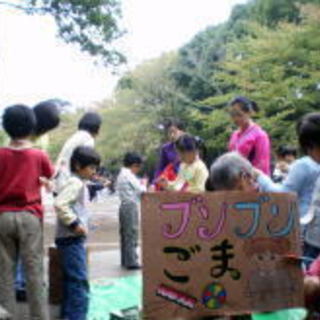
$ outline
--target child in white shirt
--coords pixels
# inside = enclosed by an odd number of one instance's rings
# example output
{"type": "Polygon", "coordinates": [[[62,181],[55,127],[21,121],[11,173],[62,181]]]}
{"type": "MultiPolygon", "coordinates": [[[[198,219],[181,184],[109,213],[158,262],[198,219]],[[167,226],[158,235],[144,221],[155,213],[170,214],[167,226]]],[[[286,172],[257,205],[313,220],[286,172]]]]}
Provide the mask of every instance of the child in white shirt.
{"type": "Polygon", "coordinates": [[[135,153],[127,153],[124,158],[124,165],[118,177],[116,186],[121,202],[119,213],[120,225],[121,251],[121,266],[130,270],[139,269],[138,257],[136,251],[138,240],[138,218],[140,198],[142,193],[146,191],[146,182],[140,181],[137,176],[141,169],[143,161],[141,157],[135,153]]]}

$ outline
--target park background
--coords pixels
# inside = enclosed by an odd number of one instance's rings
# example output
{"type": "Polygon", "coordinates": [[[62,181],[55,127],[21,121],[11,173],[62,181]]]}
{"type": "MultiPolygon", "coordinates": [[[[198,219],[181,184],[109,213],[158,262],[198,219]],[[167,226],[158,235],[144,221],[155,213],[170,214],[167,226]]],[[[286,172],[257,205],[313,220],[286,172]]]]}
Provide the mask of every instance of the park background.
{"type": "MultiPolygon", "coordinates": [[[[43,63],[33,65],[27,56],[28,48],[38,42],[39,50],[48,44],[43,38],[33,39],[19,27],[19,21],[25,21],[23,15],[27,14],[29,19],[37,19],[37,5],[48,4],[48,15],[54,15],[58,22],[59,40],[67,42],[71,34],[76,45],[86,53],[86,63],[101,63],[97,57],[107,58],[98,69],[91,69],[85,86],[81,88],[74,86],[74,94],[84,103],[75,106],[63,90],[55,96],[42,94],[40,100],[55,99],[62,107],[62,124],[50,134],[50,142],[47,147],[51,157],[55,160],[63,144],[70,135],[76,131],[78,121],[85,111],[94,110],[100,113],[103,119],[103,125],[97,141],[97,149],[101,153],[104,164],[111,172],[118,172],[125,151],[136,150],[146,158],[146,171],[151,172],[156,162],[158,147],[164,139],[163,126],[167,118],[180,118],[187,124],[187,131],[204,138],[208,149],[208,162],[226,151],[228,138],[234,129],[227,111],[228,102],[236,95],[244,95],[257,102],[261,109],[255,118],[270,135],[274,149],[281,144],[297,144],[295,132],[296,121],[303,115],[312,111],[319,111],[320,99],[320,0],[251,0],[247,1],[219,0],[197,0],[187,7],[209,5],[212,11],[208,10],[206,21],[194,20],[189,23],[199,24],[199,32],[183,45],[146,61],[143,57],[136,57],[135,62],[129,60],[126,68],[121,69],[126,57],[120,55],[111,55],[91,39],[84,39],[82,33],[74,26],[78,33],[58,19],[64,16],[63,5],[71,4],[69,20],[82,24],[84,28],[106,23],[106,45],[122,33],[114,26],[113,33],[108,34],[108,22],[102,22],[99,7],[95,8],[93,4],[112,3],[117,7],[129,0],[0,0],[0,85],[0,110],[9,104],[20,102],[35,105],[40,99],[29,99],[20,88],[27,87],[35,93],[41,90],[34,80],[34,73],[46,86],[61,88],[58,82],[73,81],[68,73],[75,71],[75,64],[68,69],[66,65],[74,55],[60,55],[61,66],[51,66],[51,57],[44,56],[43,77],[39,76],[43,63]],[[84,102],[86,96],[93,96],[96,92],[88,84],[96,82],[97,78],[103,77],[102,68],[116,74],[112,91],[106,80],[104,94],[95,96],[96,103],[84,102]],[[211,23],[207,23],[215,14],[222,2],[234,5],[227,20],[221,15],[219,24],[213,17],[211,23]],[[28,72],[20,71],[14,77],[8,63],[9,57],[16,54],[20,61],[16,68],[28,66],[28,72]],[[19,41],[22,36],[26,39],[3,58],[8,43],[15,38],[19,41]],[[7,3],[14,18],[12,24],[4,23],[7,3]],[[63,69],[56,83],[51,79],[53,68],[63,69]],[[27,6],[18,14],[19,8],[12,7],[13,3],[27,6]],[[53,11],[56,4],[62,4],[61,11],[53,11]],[[7,90],[9,81],[12,87],[10,100],[7,90]],[[82,13],[87,7],[88,14],[82,13]],[[210,25],[203,29],[203,24],[210,25]]],[[[95,298],[91,310],[98,313],[98,306],[104,306],[106,289],[111,288],[110,279],[123,277],[123,271],[119,270],[118,227],[118,200],[114,195],[92,205],[94,223],[97,227],[89,240],[91,280],[103,279],[93,285],[95,298]]],[[[186,0],[147,0],[151,7],[162,1],[165,6],[158,21],[162,23],[158,28],[174,33],[182,31],[177,26],[184,20],[186,0]],[[171,12],[170,17],[174,16],[177,29],[167,30],[166,10],[171,12]]],[[[48,208],[45,221],[46,251],[52,243],[54,235],[55,214],[48,208]]],[[[136,304],[140,303],[141,278],[138,274],[129,284],[137,299],[136,304]]],[[[158,42],[159,47],[165,46],[165,40],[154,33],[153,44],[158,42]]],[[[148,29],[154,21],[144,18],[142,28],[148,29]]],[[[6,136],[0,130],[0,144],[6,143],[6,136]]],[[[44,29],[53,27],[44,20],[42,25],[44,29]]],[[[140,46],[148,49],[149,43],[141,41],[140,46]]],[[[142,7],[138,8],[145,16],[149,12],[142,7]]],[[[117,301],[116,309],[127,306],[117,301]]],[[[132,0],[133,7],[142,1],[132,0]]],[[[123,291],[121,279],[117,282],[123,291]]],[[[113,292],[113,296],[121,296],[113,292]]]]}
{"type": "MultiPolygon", "coordinates": [[[[50,135],[49,154],[55,159],[65,139],[76,130],[77,121],[89,106],[103,116],[103,126],[96,146],[104,158],[104,165],[112,171],[118,170],[124,151],[136,150],[145,156],[148,170],[153,168],[157,155],[157,149],[163,136],[163,125],[166,118],[170,117],[179,118],[185,121],[188,131],[203,138],[208,148],[208,162],[226,150],[227,142],[233,128],[226,109],[229,101],[236,95],[248,96],[259,104],[261,111],[256,115],[257,121],[270,135],[274,149],[281,144],[296,144],[295,127],[297,119],[309,112],[319,110],[320,98],[320,0],[250,0],[233,6],[231,14],[227,21],[209,27],[199,32],[187,43],[181,47],[146,61],[140,62],[132,68],[121,73],[112,93],[95,103],[74,110],[67,105],[63,107],[63,120],[61,126],[50,135]]],[[[108,61],[106,68],[111,69],[116,73],[124,58],[120,54],[115,61],[108,61]]],[[[181,5],[181,12],[176,12],[177,25],[184,10],[181,5]]],[[[212,13],[217,4],[212,1],[212,13]]],[[[5,135],[1,131],[2,143],[5,135]]],[[[119,1],[112,1],[120,6],[119,1]]]]}

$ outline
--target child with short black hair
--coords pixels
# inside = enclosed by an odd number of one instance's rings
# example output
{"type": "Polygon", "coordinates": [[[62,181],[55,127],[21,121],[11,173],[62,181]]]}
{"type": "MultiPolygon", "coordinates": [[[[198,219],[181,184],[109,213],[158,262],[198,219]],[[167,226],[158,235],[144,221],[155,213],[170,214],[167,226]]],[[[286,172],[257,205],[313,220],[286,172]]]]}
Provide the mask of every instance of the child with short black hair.
{"type": "Polygon", "coordinates": [[[46,101],[43,101],[35,105],[33,109],[37,120],[37,124],[36,128],[35,133],[34,132],[35,137],[40,137],[59,126],[60,121],[60,113],[56,103],[50,100],[46,101]]]}
{"type": "MultiPolygon", "coordinates": [[[[42,150],[47,151],[49,144],[49,139],[48,132],[54,129],[59,125],[60,121],[60,113],[56,104],[52,101],[48,100],[39,103],[33,107],[33,111],[35,115],[36,121],[36,127],[33,132],[31,139],[35,148],[38,148],[42,150]]],[[[20,258],[19,257],[16,269],[16,278],[15,282],[16,294],[17,301],[23,302],[27,300],[26,289],[26,282],[25,273],[23,267],[22,267],[20,258]]],[[[45,187],[42,190],[42,196],[44,201],[46,195],[45,188],[47,191],[51,191],[52,185],[51,181],[41,176],[41,181],[45,187]]]]}
{"type": "Polygon", "coordinates": [[[291,165],[295,160],[297,156],[297,150],[295,147],[284,145],[282,145],[278,148],[277,153],[277,161],[273,174],[273,180],[276,182],[281,182],[285,179],[288,174],[291,165]]]}
{"type": "Polygon", "coordinates": [[[194,192],[201,192],[205,190],[205,186],[207,179],[209,175],[207,167],[201,159],[199,155],[199,140],[192,136],[188,134],[184,134],[176,141],[175,146],[180,158],[181,164],[178,173],[177,178],[173,181],[169,181],[160,177],[158,184],[163,188],[167,190],[177,191],[194,192]]]}
{"type": "Polygon", "coordinates": [[[298,198],[300,217],[300,221],[304,230],[305,225],[309,223],[307,214],[311,203],[313,192],[317,178],[320,176],[320,113],[310,113],[301,118],[297,125],[297,133],[301,149],[305,152],[305,156],[297,160],[292,164],[288,175],[284,181],[280,184],[275,183],[267,176],[261,172],[257,171],[258,176],[257,180],[262,191],[267,192],[293,192],[297,194],[298,198]]]}
{"type": "Polygon", "coordinates": [[[71,157],[71,175],[64,186],[60,191],[55,200],[55,207],[57,214],[56,244],[61,257],[61,261],[63,274],[63,300],[61,310],[61,318],[71,320],[85,320],[88,310],[89,296],[88,298],[89,290],[86,257],[85,240],[88,233],[88,227],[89,213],[86,207],[88,199],[88,189],[86,186],[86,181],[90,180],[94,175],[100,163],[100,156],[95,152],[93,148],[81,146],[75,149],[71,157]]]}
{"type": "Polygon", "coordinates": [[[121,170],[117,180],[117,189],[121,202],[120,209],[119,209],[121,249],[121,266],[130,270],[139,269],[138,256],[136,250],[138,243],[138,224],[139,206],[141,194],[146,191],[146,181],[141,181],[137,178],[137,174],[140,172],[143,162],[142,158],[138,153],[130,152],[125,155],[123,162],[123,167],[121,170]]]}
{"type": "Polygon", "coordinates": [[[15,299],[13,287],[14,279],[14,271],[18,255],[20,255],[27,278],[27,289],[30,312],[30,319],[48,320],[48,314],[43,283],[43,235],[42,228],[43,210],[40,190],[41,186],[40,177],[50,179],[53,174],[53,167],[47,155],[42,151],[32,148],[31,140],[35,132],[37,123],[34,111],[25,105],[15,105],[6,109],[3,116],[3,128],[10,137],[11,141],[8,147],[0,148],[0,174],[1,178],[0,183],[0,299],[0,305],[4,306],[13,316],[15,311],[15,299]]]}

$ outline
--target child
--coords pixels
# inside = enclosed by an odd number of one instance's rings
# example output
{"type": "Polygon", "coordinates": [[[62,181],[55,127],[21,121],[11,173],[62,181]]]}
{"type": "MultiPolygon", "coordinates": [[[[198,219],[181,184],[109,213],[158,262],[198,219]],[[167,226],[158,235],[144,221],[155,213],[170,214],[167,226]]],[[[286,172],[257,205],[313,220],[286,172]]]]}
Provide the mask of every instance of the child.
{"type": "Polygon", "coordinates": [[[146,191],[146,181],[140,182],[137,176],[141,169],[143,161],[141,157],[135,153],[127,153],[124,158],[123,162],[124,166],[121,170],[117,180],[117,189],[121,202],[119,213],[120,225],[121,251],[121,266],[129,270],[133,270],[141,268],[138,262],[138,257],[136,251],[138,240],[138,217],[140,197],[142,193],[146,191]]]}
{"type": "Polygon", "coordinates": [[[205,185],[209,174],[206,166],[200,158],[199,155],[199,146],[197,141],[192,135],[184,134],[177,140],[175,146],[178,152],[181,163],[178,173],[177,178],[173,181],[169,181],[161,177],[158,182],[164,189],[169,190],[177,191],[194,192],[203,192],[205,189],[205,185]]]}
{"type": "Polygon", "coordinates": [[[306,227],[305,239],[304,254],[309,258],[310,258],[309,262],[305,263],[308,268],[310,264],[311,259],[317,259],[320,254],[320,176],[316,182],[312,198],[312,201],[307,215],[310,222],[306,227]]]}
{"type": "Polygon", "coordinates": [[[261,188],[261,191],[270,192],[292,192],[296,193],[298,197],[300,216],[300,221],[302,225],[305,225],[311,221],[306,221],[307,215],[316,181],[320,174],[320,113],[310,113],[303,117],[297,124],[297,132],[300,145],[306,156],[297,160],[292,164],[288,175],[284,181],[280,184],[276,184],[267,176],[261,172],[257,172],[258,176],[257,180],[261,188]]]}
{"type": "Polygon", "coordinates": [[[289,169],[291,165],[295,160],[297,156],[297,152],[296,148],[288,146],[280,146],[277,151],[277,161],[274,172],[273,173],[273,180],[278,183],[278,182],[282,182],[286,177],[288,175],[289,169]]]}
{"type": "Polygon", "coordinates": [[[39,103],[33,108],[37,121],[37,125],[34,134],[35,139],[40,138],[41,138],[45,135],[50,131],[58,127],[60,122],[60,113],[56,103],[53,102],[49,100],[50,101],[44,101],[39,103]]]}
{"type": "Polygon", "coordinates": [[[43,218],[43,212],[40,189],[41,188],[40,177],[51,178],[53,174],[53,167],[47,155],[42,151],[32,148],[30,141],[36,128],[36,118],[33,110],[23,105],[16,105],[6,109],[3,116],[3,127],[11,139],[9,146],[4,148],[0,148],[0,156],[1,160],[0,167],[0,257],[0,302],[10,313],[14,314],[15,309],[15,300],[13,288],[15,267],[18,254],[21,257],[27,280],[27,291],[29,299],[30,319],[39,319],[44,320],[48,319],[48,314],[43,283],[43,267],[42,263],[43,253],[42,229],[41,222],[43,218]]]}
{"type": "Polygon", "coordinates": [[[63,275],[63,299],[61,313],[62,319],[75,320],[85,320],[88,310],[88,291],[89,291],[87,270],[86,255],[84,244],[88,231],[88,222],[89,214],[86,207],[86,203],[88,200],[88,190],[86,186],[86,181],[91,179],[100,163],[100,156],[90,147],[78,147],[74,151],[71,157],[71,175],[64,186],[60,191],[55,200],[55,208],[58,216],[56,235],[56,244],[61,256],[63,275]]]}
{"type": "MultiPolygon", "coordinates": [[[[60,115],[57,106],[54,102],[50,101],[45,101],[37,104],[33,109],[36,119],[37,124],[31,139],[35,147],[47,151],[49,143],[48,132],[54,129],[59,125],[60,121],[60,115]]],[[[26,282],[24,270],[22,267],[20,259],[18,260],[16,272],[16,277],[15,284],[17,301],[26,301],[26,282]]],[[[45,181],[42,176],[42,180],[48,188],[51,182],[45,181]]],[[[46,194],[44,191],[42,194],[43,200],[46,194]]]]}
{"type": "Polygon", "coordinates": [[[56,190],[59,191],[59,188],[63,187],[64,184],[71,175],[70,168],[70,160],[74,150],[78,147],[83,146],[94,147],[95,143],[95,139],[99,133],[102,121],[100,115],[96,113],[92,112],[87,112],[80,120],[78,126],[78,131],[71,136],[65,143],[58,157],[56,165],[56,190]]]}

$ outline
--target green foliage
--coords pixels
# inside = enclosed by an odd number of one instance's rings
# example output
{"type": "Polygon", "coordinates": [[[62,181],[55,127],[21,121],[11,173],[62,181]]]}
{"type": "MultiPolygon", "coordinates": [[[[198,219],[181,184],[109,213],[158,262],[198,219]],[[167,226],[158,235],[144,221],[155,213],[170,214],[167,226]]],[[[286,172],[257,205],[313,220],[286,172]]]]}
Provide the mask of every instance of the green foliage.
{"type": "MultiPolygon", "coordinates": [[[[220,65],[220,71],[215,74],[212,80],[219,86],[224,94],[213,96],[201,102],[217,109],[208,117],[201,116],[205,127],[209,127],[211,132],[218,132],[223,127],[221,117],[222,107],[226,105],[232,96],[241,94],[249,97],[259,103],[262,109],[258,116],[258,120],[271,136],[274,147],[281,144],[296,143],[295,124],[300,117],[309,112],[317,110],[320,97],[320,58],[319,54],[320,46],[319,36],[320,18],[320,9],[315,7],[305,7],[303,11],[304,19],[300,25],[285,23],[280,24],[277,28],[270,29],[257,23],[249,24],[253,34],[228,44],[226,57],[220,65]]],[[[214,153],[224,152],[228,135],[218,135],[212,134],[209,142],[214,153]]],[[[209,137],[206,131],[203,131],[205,136],[209,137]]]]}
{"type": "Polygon", "coordinates": [[[4,131],[2,130],[0,130],[0,144],[1,146],[5,145],[5,143],[7,139],[7,138],[4,131]]]}
{"type": "Polygon", "coordinates": [[[175,62],[176,54],[168,53],[157,59],[148,61],[138,67],[133,71],[124,76],[119,83],[112,101],[105,101],[102,105],[101,113],[103,118],[103,126],[98,141],[98,149],[106,160],[106,164],[109,168],[114,169],[119,168],[124,154],[129,151],[136,151],[147,157],[147,169],[151,168],[156,160],[156,150],[161,139],[161,132],[158,127],[166,117],[177,116],[179,113],[179,105],[173,82],[170,78],[170,71],[171,67],[175,62]]]}
{"type": "MultiPolygon", "coordinates": [[[[182,106],[174,89],[174,84],[170,77],[171,66],[176,62],[176,54],[172,53],[168,53],[157,59],[148,61],[141,65],[131,72],[125,75],[120,81],[112,99],[100,103],[97,110],[101,115],[103,119],[103,123],[97,141],[97,150],[102,155],[103,163],[110,170],[116,172],[121,165],[124,154],[129,151],[135,151],[141,153],[146,159],[146,170],[150,171],[153,167],[156,160],[157,148],[163,132],[159,129],[159,125],[163,122],[164,118],[180,116],[180,109],[182,106]]],[[[58,129],[53,132],[50,136],[51,140],[50,155],[55,160],[64,142],[71,134],[77,130],[77,124],[82,114],[81,112],[76,116],[68,114],[63,116],[62,122],[58,129]]]]}
{"type": "Polygon", "coordinates": [[[298,1],[288,0],[257,0],[253,2],[252,10],[251,11],[256,20],[262,24],[262,25],[266,25],[270,27],[274,27],[276,25],[281,21],[285,21],[297,23],[299,20],[300,14],[297,5],[298,1]]]}
{"type": "Polygon", "coordinates": [[[230,90],[230,87],[225,88],[220,86],[217,82],[212,81],[216,72],[220,70],[220,64],[224,60],[228,45],[233,42],[248,36],[253,36],[252,22],[258,22],[258,24],[273,28],[283,21],[298,23],[301,21],[301,16],[299,6],[304,3],[320,3],[320,0],[253,0],[245,5],[238,5],[233,8],[230,18],[226,23],[216,26],[210,27],[196,35],[189,43],[179,50],[177,63],[174,67],[172,76],[175,81],[178,88],[186,95],[194,101],[202,100],[209,97],[219,95],[225,93],[225,89],[230,90]],[[211,77],[211,81],[207,80],[211,77]]]}
{"type": "Polygon", "coordinates": [[[301,5],[308,4],[320,4],[320,0],[255,0],[251,2],[251,14],[253,18],[261,24],[270,27],[275,27],[279,23],[283,22],[300,23],[301,21],[300,9],[301,5]]]}
{"type": "Polygon", "coordinates": [[[123,33],[119,28],[119,20],[121,16],[120,5],[119,0],[23,0],[21,5],[13,4],[8,1],[0,1],[0,5],[7,5],[24,11],[29,14],[46,14],[50,15],[54,18],[58,28],[58,35],[67,43],[77,44],[81,50],[95,57],[98,61],[100,60],[106,65],[118,66],[126,61],[123,55],[111,47],[111,43],[120,37],[123,33]]]}
{"type": "MultiPolygon", "coordinates": [[[[103,125],[97,146],[104,160],[104,163],[110,170],[115,171],[121,166],[121,162],[125,153],[129,151],[134,151],[144,155],[154,154],[154,148],[159,140],[159,137],[152,118],[147,115],[142,117],[142,114],[136,109],[132,109],[129,105],[124,104],[102,110],[103,121],[103,125]]],[[[129,98],[132,93],[127,93],[129,98]]]]}
{"type": "Polygon", "coordinates": [[[102,104],[101,112],[104,119],[104,124],[98,142],[98,148],[109,167],[118,168],[124,153],[130,150],[135,150],[146,156],[149,168],[155,162],[156,152],[162,133],[156,128],[168,117],[177,117],[185,120],[189,131],[205,139],[211,160],[227,150],[228,139],[234,128],[225,109],[229,102],[235,95],[245,95],[259,103],[261,110],[255,119],[269,132],[274,148],[281,144],[297,144],[295,129],[297,120],[306,113],[317,110],[320,99],[320,0],[300,0],[293,2],[286,0],[253,0],[246,5],[236,6],[229,21],[201,32],[189,43],[178,51],[144,63],[123,77],[119,82],[113,99],[102,104]],[[279,4],[279,10],[275,12],[275,3],[279,4]]]}

